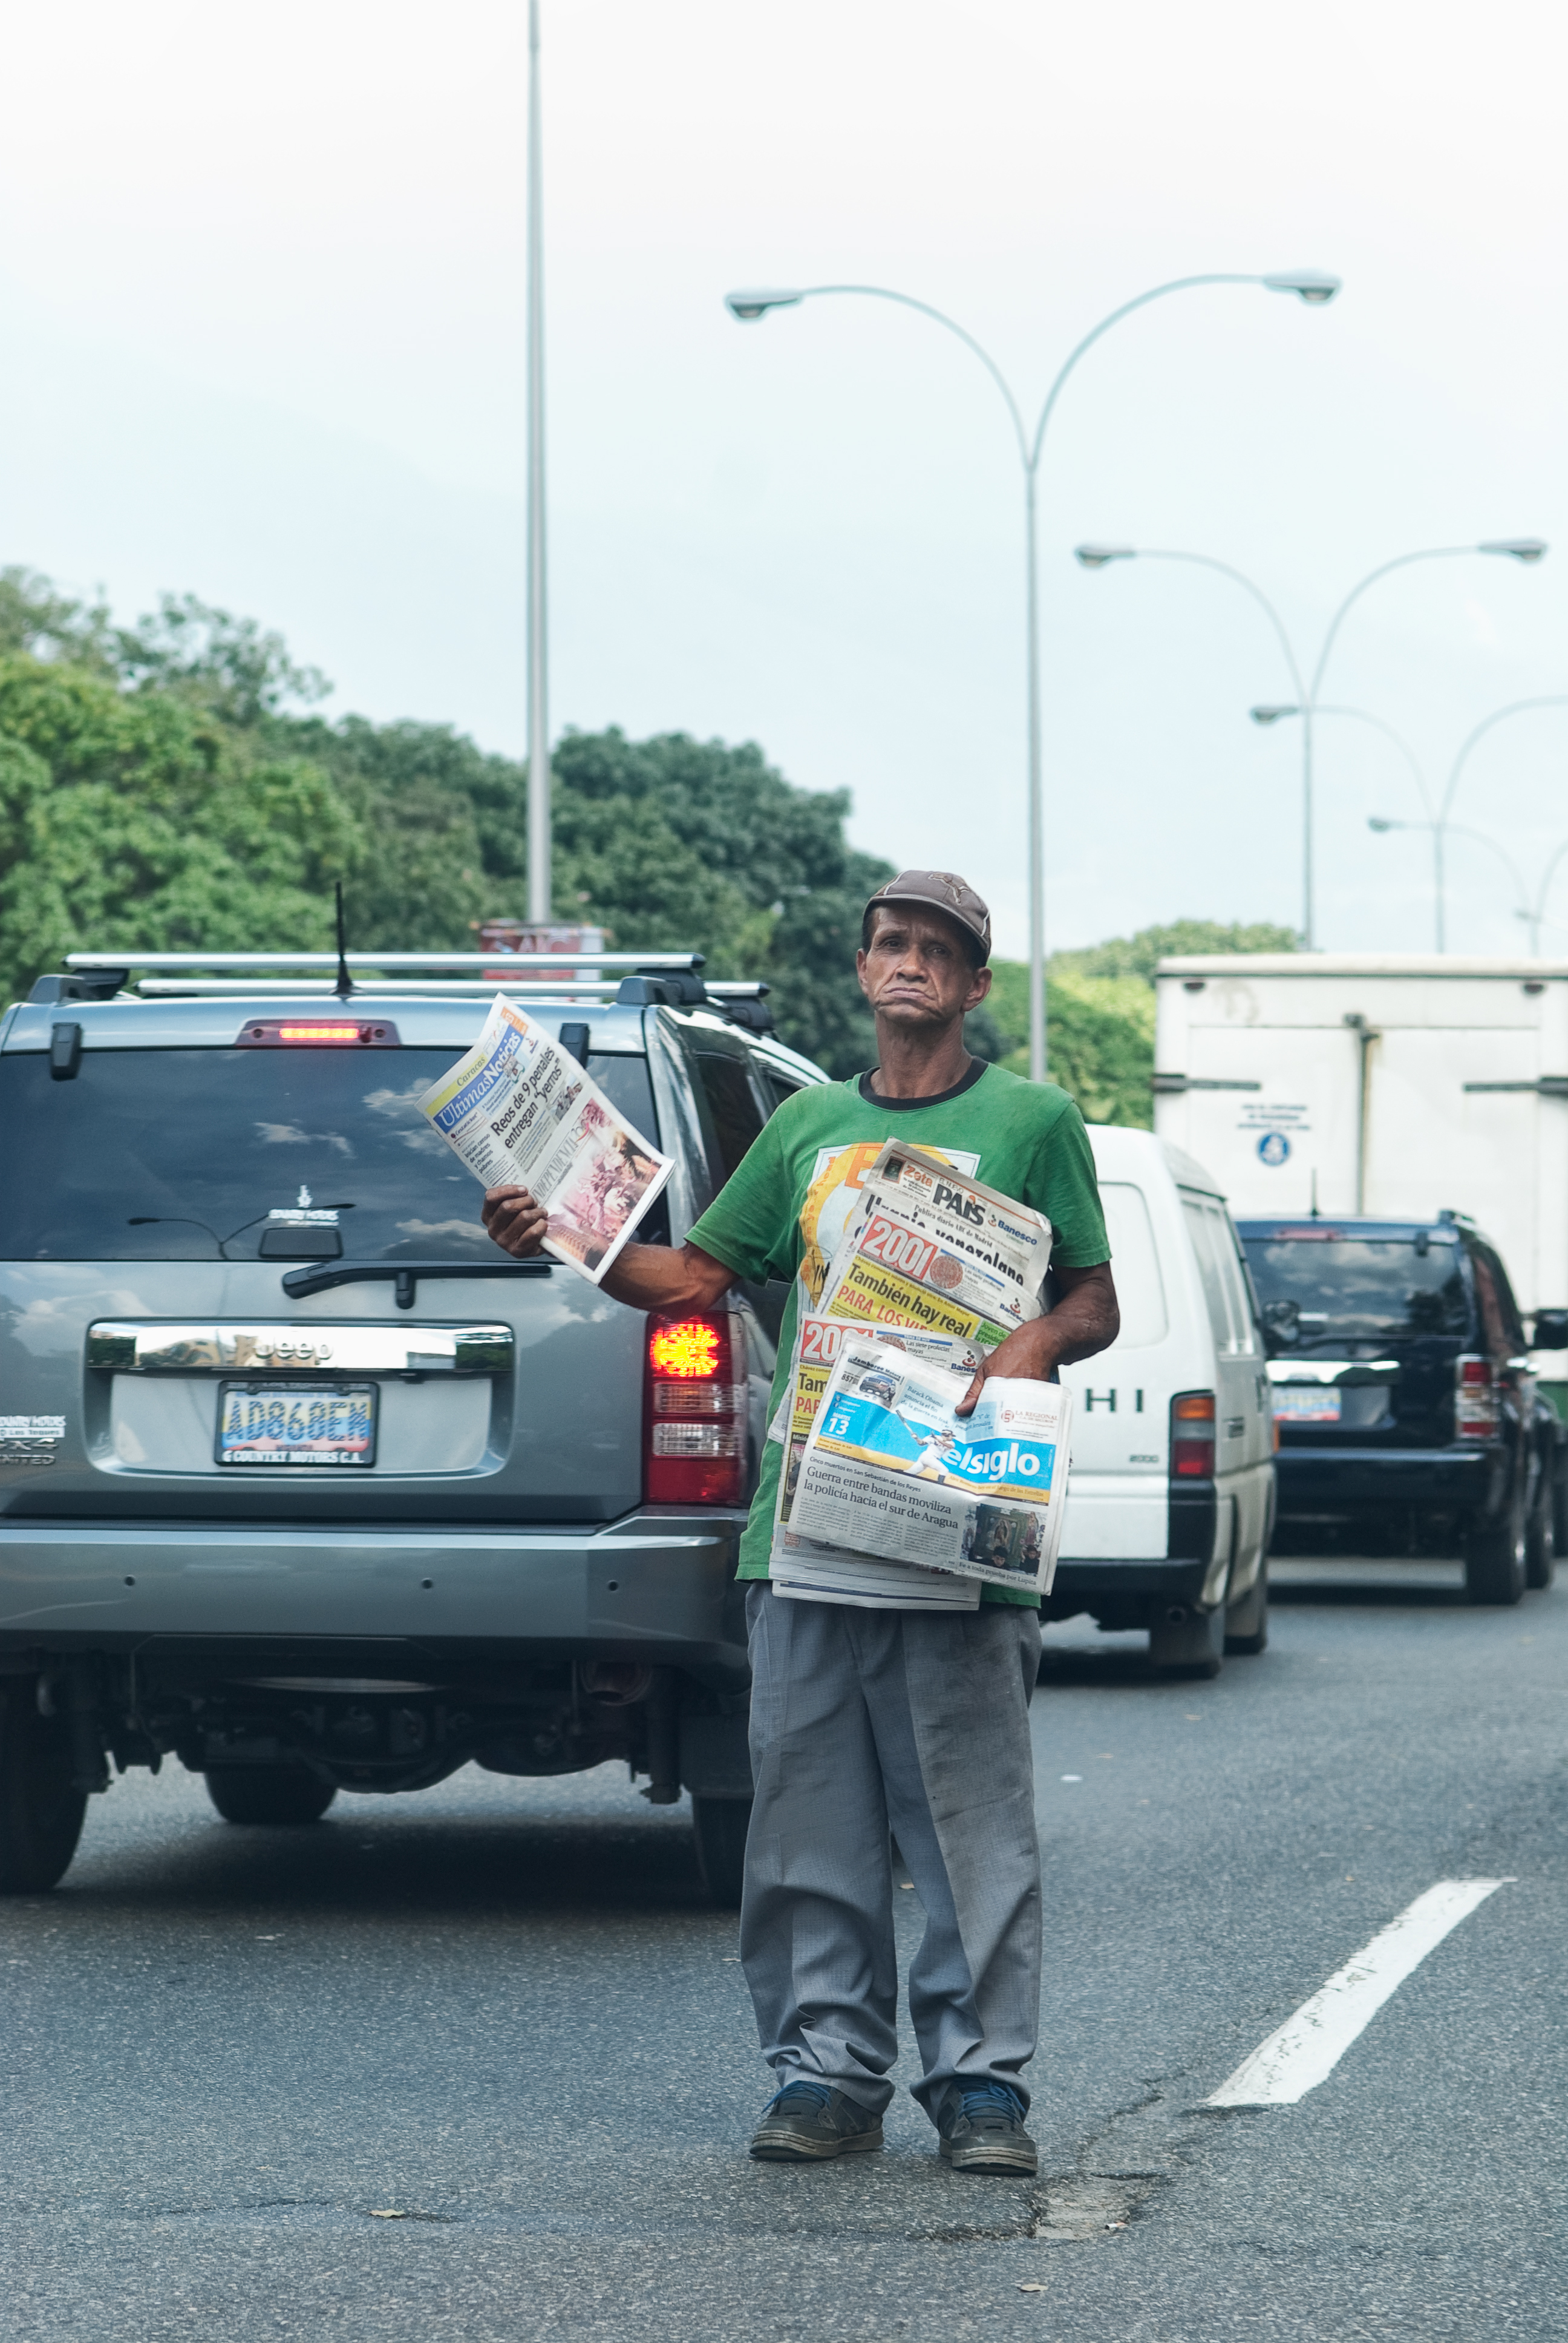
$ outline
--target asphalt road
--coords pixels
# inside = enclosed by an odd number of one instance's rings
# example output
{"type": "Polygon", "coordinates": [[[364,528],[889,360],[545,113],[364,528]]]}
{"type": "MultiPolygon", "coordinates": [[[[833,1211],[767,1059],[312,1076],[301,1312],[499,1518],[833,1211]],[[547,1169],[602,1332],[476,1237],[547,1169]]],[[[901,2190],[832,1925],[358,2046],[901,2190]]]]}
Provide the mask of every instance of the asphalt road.
{"type": "MultiPolygon", "coordinates": [[[[613,1773],[535,1785],[467,1774],[418,1799],[341,1799],[324,1825],[293,1833],[225,1825],[180,1769],[131,1776],[94,1805],[79,1860],[55,1895],[0,1906],[5,1999],[0,2332],[88,2343],[250,2343],[253,2338],[669,2338],[671,2343],[1030,2337],[1063,2343],[1217,2343],[1217,2338],[1568,2338],[1568,1584],[1510,1612],[1470,1612],[1449,1587],[1339,1588],[1330,1580],[1278,1602],[1271,1649],[1208,1684],[1152,1684],[1118,1643],[1056,1636],[1035,1715],[1049,1911],[1042,2053],[1034,2068],[1040,2184],[951,2176],[907,2097],[891,2111],[887,2154],[808,2171],[751,2165],[743,2146],[766,2091],[729,1916],[704,1909],[681,1810],[651,1810],[613,1773]],[[1296,2106],[1203,2113],[1200,2102],[1339,1966],[1434,1882],[1477,1875],[1508,1880],[1408,1977],[1323,2084],[1296,2106]]],[[[906,1947],[921,1923],[908,1890],[895,1896],[906,1947]]]]}

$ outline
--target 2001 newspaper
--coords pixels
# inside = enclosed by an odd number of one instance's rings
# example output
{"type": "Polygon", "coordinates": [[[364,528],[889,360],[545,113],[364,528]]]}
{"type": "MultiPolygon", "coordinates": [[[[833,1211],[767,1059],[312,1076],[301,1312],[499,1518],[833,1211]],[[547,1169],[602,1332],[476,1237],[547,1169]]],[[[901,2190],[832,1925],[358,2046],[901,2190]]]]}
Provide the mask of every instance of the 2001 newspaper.
{"type": "Polygon", "coordinates": [[[547,1251],[598,1285],[669,1177],[672,1161],[654,1148],[625,1120],[581,1067],[527,1011],[498,995],[477,1041],[418,1101],[421,1110],[474,1176],[486,1187],[509,1182],[528,1187],[548,1214],[547,1251]]]}

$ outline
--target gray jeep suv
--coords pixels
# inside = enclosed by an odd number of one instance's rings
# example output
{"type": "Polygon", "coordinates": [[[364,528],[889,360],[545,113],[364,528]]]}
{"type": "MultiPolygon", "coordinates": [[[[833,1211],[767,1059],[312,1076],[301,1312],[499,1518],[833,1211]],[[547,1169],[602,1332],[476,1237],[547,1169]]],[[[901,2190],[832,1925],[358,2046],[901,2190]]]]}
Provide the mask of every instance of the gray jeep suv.
{"type": "MultiPolygon", "coordinates": [[[[427,1787],[470,1761],[504,1775],[554,1775],[624,1758],[658,1804],[690,1792],[699,1855],[710,1894],[735,1900],[749,1802],[747,1656],[733,1553],[754,1479],[783,1291],[739,1287],[703,1322],[651,1320],[609,1301],[568,1268],[502,1255],[479,1225],[480,1191],[417,1111],[417,1096],[477,1035],[494,983],[366,978],[346,998],[308,991],[286,974],[142,979],[77,958],[0,1021],[0,1892],[50,1887],[71,1861],[88,1797],[118,1769],[178,1756],[231,1822],[312,1822],[337,1795],[427,1787]]],[[[825,1077],[772,1039],[757,988],[706,992],[690,960],[612,983],[511,987],[677,1168],[641,1238],[678,1243],[785,1094],[825,1077]]]]}

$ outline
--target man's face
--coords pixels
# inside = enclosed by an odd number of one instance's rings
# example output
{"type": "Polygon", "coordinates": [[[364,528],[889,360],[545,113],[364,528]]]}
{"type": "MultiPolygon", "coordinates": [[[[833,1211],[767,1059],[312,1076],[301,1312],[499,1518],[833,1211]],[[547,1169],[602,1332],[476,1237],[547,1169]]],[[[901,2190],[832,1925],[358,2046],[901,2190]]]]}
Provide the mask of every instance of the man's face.
{"type": "Polygon", "coordinates": [[[878,1018],[897,1028],[916,1031],[947,1026],[980,1004],[991,988],[991,970],[973,969],[966,953],[962,930],[941,913],[918,905],[894,904],[877,907],[870,948],[857,954],[857,970],[862,990],[878,1018]]]}

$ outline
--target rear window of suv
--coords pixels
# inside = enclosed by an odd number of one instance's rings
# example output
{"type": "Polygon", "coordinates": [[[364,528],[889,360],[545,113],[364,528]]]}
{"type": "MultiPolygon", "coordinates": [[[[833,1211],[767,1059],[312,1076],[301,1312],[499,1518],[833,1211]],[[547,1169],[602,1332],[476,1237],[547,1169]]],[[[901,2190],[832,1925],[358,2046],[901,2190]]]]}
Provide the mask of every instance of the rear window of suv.
{"type": "MultiPolygon", "coordinates": [[[[478,1216],[482,1190],[418,1111],[417,1100],[461,1052],[452,1046],[357,1052],[320,1050],[118,1050],[85,1052],[74,1080],[54,1081],[44,1054],[0,1054],[0,1258],[17,1260],[256,1260],[271,1211],[337,1208],[344,1259],[458,1261],[494,1252],[478,1216]]],[[[656,1146],[658,1137],[646,1060],[635,1055],[592,1055],[588,1070],[616,1107],[656,1146]]]]}
{"type": "Polygon", "coordinates": [[[1242,1238],[1271,1349],[1429,1335],[1467,1338],[1472,1315],[1458,1239],[1434,1232],[1393,1237],[1349,1235],[1332,1230],[1261,1232],[1254,1227],[1242,1238]]]}

